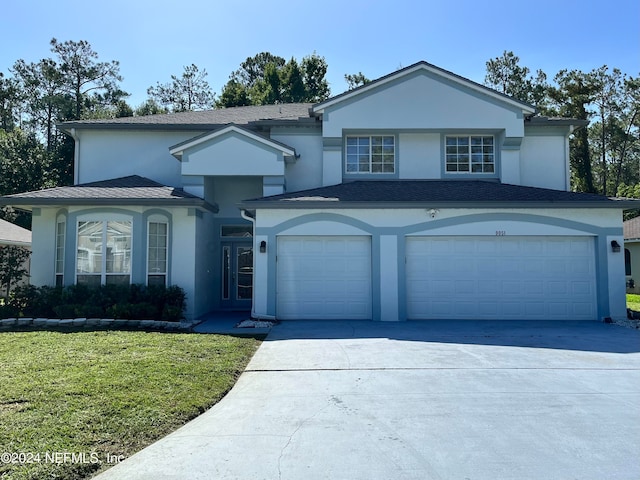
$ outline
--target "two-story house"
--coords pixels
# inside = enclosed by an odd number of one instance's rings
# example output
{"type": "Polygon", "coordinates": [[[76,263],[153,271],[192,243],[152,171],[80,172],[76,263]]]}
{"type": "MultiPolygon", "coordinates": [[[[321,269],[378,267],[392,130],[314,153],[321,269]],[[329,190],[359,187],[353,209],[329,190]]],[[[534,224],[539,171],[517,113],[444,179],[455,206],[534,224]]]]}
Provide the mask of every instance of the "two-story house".
{"type": "Polygon", "coordinates": [[[586,121],[536,116],[535,108],[423,61],[320,103],[259,106],[116,119],[69,122],[58,126],[75,139],[75,185],[4,197],[1,202],[33,211],[32,284],[43,285],[130,283],[180,285],[188,294],[188,315],[194,318],[216,309],[250,309],[256,318],[295,319],[491,319],[594,320],[625,316],[622,210],[634,202],[569,191],[569,136],[586,121]]]}

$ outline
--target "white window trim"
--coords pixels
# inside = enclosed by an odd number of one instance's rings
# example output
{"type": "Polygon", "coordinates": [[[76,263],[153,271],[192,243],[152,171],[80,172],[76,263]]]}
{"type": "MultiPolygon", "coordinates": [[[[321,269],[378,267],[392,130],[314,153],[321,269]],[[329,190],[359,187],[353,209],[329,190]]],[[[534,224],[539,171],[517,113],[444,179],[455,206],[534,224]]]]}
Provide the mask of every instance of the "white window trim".
{"type": "Polygon", "coordinates": [[[54,278],[54,285],[58,284],[57,280],[59,276],[62,278],[62,285],[64,285],[65,261],[66,231],[67,219],[63,216],[58,216],[56,219],[55,251],[54,278]],[[61,249],[59,248],[58,241],[61,236],[62,242],[61,249]],[[58,265],[61,264],[61,271],[58,271],[58,265]]]}
{"type": "Polygon", "coordinates": [[[397,140],[395,134],[382,133],[378,134],[370,134],[365,133],[361,134],[353,134],[345,135],[344,146],[344,175],[387,175],[392,176],[397,174],[398,167],[397,166],[397,140]],[[380,137],[382,138],[389,137],[393,139],[393,172],[373,172],[372,169],[373,163],[372,159],[373,155],[372,140],[373,137],[380,137]],[[369,138],[369,170],[365,172],[357,171],[348,171],[348,138],[369,138]]]}
{"type": "Polygon", "coordinates": [[[168,286],[169,258],[169,250],[170,228],[168,220],[163,217],[153,218],[155,217],[151,217],[147,220],[146,239],[146,248],[145,252],[146,260],[146,267],[145,284],[149,285],[149,276],[153,274],[159,275],[164,274],[165,278],[165,286],[168,286]],[[165,260],[165,270],[163,273],[153,272],[148,271],[150,266],[149,261],[150,241],[149,243],[150,229],[150,224],[153,223],[166,224],[166,237],[165,260]]]}
{"type": "Polygon", "coordinates": [[[134,243],[133,226],[133,219],[129,216],[116,214],[112,215],[104,214],[105,215],[90,216],[84,215],[76,217],[75,224],[75,239],[74,262],[74,283],[78,285],[78,276],[93,276],[100,277],[100,285],[105,285],[107,276],[112,276],[125,275],[121,273],[106,273],[106,266],[107,256],[105,251],[101,251],[101,270],[100,274],[94,273],[79,274],[78,270],[79,226],[80,222],[100,222],[102,225],[102,245],[101,249],[104,249],[107,243],[107,226],[108,222],[129,222],[131,225],[131,249],[130,270],[128,274],[129,278],[129,284],[132,285],[132,280],[134,260],[134,254],[133,247],[134,243]]]}
{"type": "Polygon", "coordinates": [[[497,172],[497,159],[496,140],[496,136],[492,134],[466,134],[462,133],[460,134],[449,134],[444,136],[444,173],[447,175],[472,175],[476,176],[485,175],[495,175],[497,172]],[[492,141],[493,153],[492,151],[493,162],[490,164],[493,165],[493,171],[489,172],[481,171],[483,172],[473,172],[472,169],[473,165],[471,148],[472,150],[471,138],[481,138],[483,137],[491,137],[492,141]],[[447,139],[452,138],[462,138],[469,138],[468,150],[469,164],[469,170],[465,171],[456,170],[452,171],[447,170],[447,139]]]}

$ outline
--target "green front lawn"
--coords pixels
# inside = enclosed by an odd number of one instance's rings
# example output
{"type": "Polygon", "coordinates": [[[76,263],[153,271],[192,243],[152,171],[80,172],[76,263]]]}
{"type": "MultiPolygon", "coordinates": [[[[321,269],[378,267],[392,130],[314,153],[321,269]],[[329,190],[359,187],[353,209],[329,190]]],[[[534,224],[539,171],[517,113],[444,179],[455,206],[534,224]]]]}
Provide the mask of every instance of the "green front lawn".
{"type": "Polygon", "coordinates": [[[627,308],[632,309],[630,310],[639,311],[640,313],[640,295],[638,294],[626,294],[626,298],[627,308]]]}
{"type": "Polygon", "coordinates": [[[257,339],[213,335],[112,332],[66,333],[46,332],[0,333],[0,456],[0,476],[1,480],[28,479],[78,479],[87,477],[111,463],[119,456],[126,458],[198,415],[220,400],[233,385],[260,343],[257,339]],[[6,452],[23,455],[12,459],[29,464],[7,463],[6,452]]]}

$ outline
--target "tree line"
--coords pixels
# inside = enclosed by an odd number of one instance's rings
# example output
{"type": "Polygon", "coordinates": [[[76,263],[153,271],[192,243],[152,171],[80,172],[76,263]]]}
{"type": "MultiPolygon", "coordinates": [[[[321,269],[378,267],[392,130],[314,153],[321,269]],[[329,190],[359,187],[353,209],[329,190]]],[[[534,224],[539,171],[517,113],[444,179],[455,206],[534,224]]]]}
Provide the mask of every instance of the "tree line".
{"type": "MultiPolygon", "coordinates": [[[[55,124],[66,121],[133,116],[239,106],[299,102],[317,102],[328,98],[331,93],[326,79],[327,65],[325,59],[314,52],[298,61],[263,52],[246,59],[230,75],[219,95],[215,94],[207,81],[207,72],[193,64],[185,66],[183,71],[164,83],[158,82],[147,89],[147,98],[141,105],[131,106],[127,101],[129,94],[120,87],[123,81],[117,61],[102,61],[87,41],[59,41],[55,38],[50,41],[51,56],[36,62],[17,61],[6,73],[0,72],[0,195],[71,184],[73,179],[73,140],[55,129],[55,124]]],[[[640,197],[640,80],[604,66],[585,73],[577,70],[561,70],[549,81],[545,72],[538,70],[533,75],[514,53],[505,51],[502,55],[486,62],[485,85],[536,106],[541,115],[571,117],[590,121],[589,127],[577,130],[572,136],[570,153],[572,189],[580,191],[640,197]]],[[[348,89],[356,88],[371,81],[361,72],[344,75],[348,89]]],[[[0,217],[16,220],[6,210],[0,217]]],[[[28,218],[20,218],[19,224],[28,225],[28,218]]]]}

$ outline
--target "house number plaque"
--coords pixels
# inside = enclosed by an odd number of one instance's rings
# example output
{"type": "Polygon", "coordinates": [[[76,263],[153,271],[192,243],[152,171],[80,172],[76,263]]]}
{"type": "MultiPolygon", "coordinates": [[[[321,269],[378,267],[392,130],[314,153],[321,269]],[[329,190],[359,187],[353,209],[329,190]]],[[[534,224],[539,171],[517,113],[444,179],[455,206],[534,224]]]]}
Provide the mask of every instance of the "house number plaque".
{"type": "Polygon", "coordinates": [[[496,233],[495,231],[496,236],[504,236],[506,235],[506,231],[504,230],[496,230],[496,233]]]}

